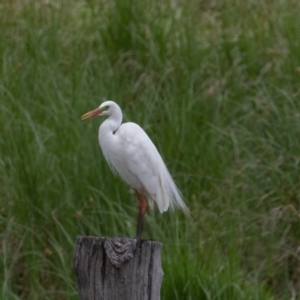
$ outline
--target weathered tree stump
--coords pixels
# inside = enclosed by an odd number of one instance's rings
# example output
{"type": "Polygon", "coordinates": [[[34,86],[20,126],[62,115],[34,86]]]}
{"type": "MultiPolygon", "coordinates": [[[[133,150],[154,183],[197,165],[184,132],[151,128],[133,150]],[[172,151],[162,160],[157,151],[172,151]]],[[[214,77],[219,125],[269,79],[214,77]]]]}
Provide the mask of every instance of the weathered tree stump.
{"type": "Polygon", "coordinates": [[[74,267],[77,280],[77,287],[81,300],[160,300],[160,290],[163,274],[161,267],[160,251],[162,244],[154,241],[141,241],[141,245],[137,248],[137,240],[133,239],[117,237],[113,238],[103,237],[87,237],[83,236],[77,238],[77,242],[74,257],[74,267]]]}

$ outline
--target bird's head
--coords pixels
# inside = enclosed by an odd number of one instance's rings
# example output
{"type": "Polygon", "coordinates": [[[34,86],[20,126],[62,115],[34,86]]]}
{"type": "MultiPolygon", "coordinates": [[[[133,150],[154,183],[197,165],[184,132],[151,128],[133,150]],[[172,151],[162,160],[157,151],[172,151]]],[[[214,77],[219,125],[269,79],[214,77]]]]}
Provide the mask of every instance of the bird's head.
{"type": "Polygon", "coordinates": [[[97,108],[93,110],[88,112],[81,117],[82,120],[85,120],[91,117],[96,116],[101,116],[105,115],[110,116],[115,108],[119,106],[114,102],[112,101],[105,101],[97,108]]]}

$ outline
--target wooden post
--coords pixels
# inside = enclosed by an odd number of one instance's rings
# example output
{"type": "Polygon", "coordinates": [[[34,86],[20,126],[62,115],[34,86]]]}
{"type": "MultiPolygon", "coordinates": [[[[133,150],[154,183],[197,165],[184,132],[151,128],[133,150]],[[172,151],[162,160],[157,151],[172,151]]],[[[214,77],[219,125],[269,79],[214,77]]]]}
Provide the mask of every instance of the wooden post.
{"type": "Polygon", "coordinates": [[[77,238],[77,242],[74,257],[74,267],[77,280],[77,288],[81,300],[160,300],[160,288],[163,276],[161,267],[160,252],[162,244],[154,241],[141,241],[140,247],[136,246],[137,240],[133,239],[117,237],[113,238],[103,237],[87,237],[83,236],[77,238]]]}

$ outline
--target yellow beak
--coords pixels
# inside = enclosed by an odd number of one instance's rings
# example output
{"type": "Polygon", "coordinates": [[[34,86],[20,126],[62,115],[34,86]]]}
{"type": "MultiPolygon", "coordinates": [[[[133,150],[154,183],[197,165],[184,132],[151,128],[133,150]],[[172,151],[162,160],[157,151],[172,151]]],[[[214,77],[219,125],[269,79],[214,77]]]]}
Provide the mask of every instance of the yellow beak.
{"type": "Polygon", "coordinates": [[[89,112],[88,112],[85,114],[81,116],[81,120],[85,120],[91,117],[96,116],[102,113],[102,111],[98,108],[97,108],[93,110],[89,112]]]}

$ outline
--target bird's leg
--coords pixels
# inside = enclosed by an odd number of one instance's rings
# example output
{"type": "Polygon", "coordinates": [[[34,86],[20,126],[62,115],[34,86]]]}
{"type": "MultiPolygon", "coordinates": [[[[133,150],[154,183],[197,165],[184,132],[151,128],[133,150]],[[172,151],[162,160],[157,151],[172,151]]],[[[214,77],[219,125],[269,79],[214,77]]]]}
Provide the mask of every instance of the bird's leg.
{"type": "Polygon", "coordinates": [[[139,246],[141,239],[141,235],[142,231],[143,223],[144,216],[147,209],[147,202],[145,199],[143,191],[140,192],[136,190],[136,194],[138,202],[138,219],[137,230],[137,234],[138,246],[139,246]]]}

